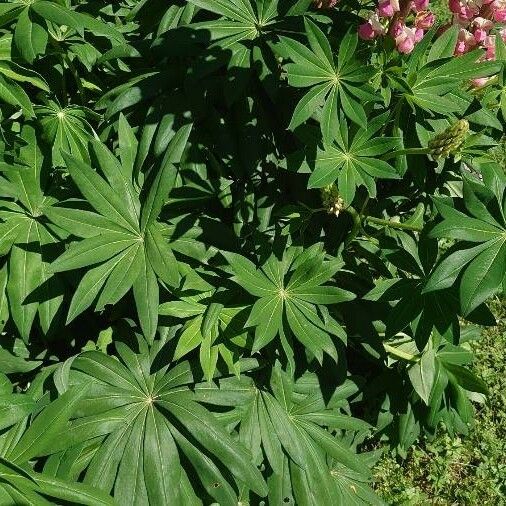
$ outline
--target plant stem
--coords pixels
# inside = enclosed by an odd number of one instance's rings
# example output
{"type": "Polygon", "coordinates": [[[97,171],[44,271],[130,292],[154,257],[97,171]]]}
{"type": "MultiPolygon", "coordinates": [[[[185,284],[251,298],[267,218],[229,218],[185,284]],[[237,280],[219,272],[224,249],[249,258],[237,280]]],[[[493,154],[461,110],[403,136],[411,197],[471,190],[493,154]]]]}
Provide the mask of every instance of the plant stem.
{"type": "Polygon", "coordinates": [[[356,237],[361,228],[362,222],[361,216],[352,206],[348,206],[345,210],[349,213],[352,218],[353,222],[352,228],[345,240],[344,245],[346,249],[349,245],[356,237]]]}
{"type": "Polygon", "coordinates": [[[397,222],[380,218],[378,218],[371,216],[365,216],[364,219],[372,223],[386,227],[412,231],[421,232],[423,228],[417,227],[419,226],[403,223],[397,222]]]}
{"type": "Polygon", "coordinates": [[[404,149],[391,152],[386,154],[381,157],[382,160],[386,160],[397,157],[398,156],[410,154],[428,154],[432,151],[428,148],[406,148],[408,149],[404,149]]]}

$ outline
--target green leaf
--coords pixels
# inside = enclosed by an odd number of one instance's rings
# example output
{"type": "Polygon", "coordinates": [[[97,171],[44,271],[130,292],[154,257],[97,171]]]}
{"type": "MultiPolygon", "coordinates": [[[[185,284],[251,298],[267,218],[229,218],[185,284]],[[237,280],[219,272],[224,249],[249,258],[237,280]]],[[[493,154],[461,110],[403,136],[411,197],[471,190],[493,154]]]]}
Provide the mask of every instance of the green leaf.
{"type": "Polygon", "coordinates": [[[23,419],[35,410],[36,404],[34,400],[27,394],[11,394],[9,395],[0,395],[0,430],[7,428],[23,419]]]}
{"type": "Polygon", "coordinates": [[[267,392],[262,392],[262,397],[271,423],[274,428],[275,433],[284,450],[288,453],[289,457],[298,465],[305,469],[308,464],[306,457],[305,439],[299,436],[300,434],[291,418],[276,399],[272,395],[267,392]]]}
{"type": "Polygon", "coordinates": [[[298,126],[303,123],[313,115],[318,107],[323,103],[325,96],[331,88],[333,86],[328,83],[323,83],[312,88],[301,98],[295,108],[288,129],[293,130],[298,126]]]}
{"type": "Polygon", "coordinates": [[[156,409],[150,408],[147,413],[144,440],[144,459],[143,464],[145,475],[146,486],[150,504],[162,504],[179,503],[179,485],[181,478],[181,469],[178,452],[174,441],[165,419],[156,409]]]}
{"type": "Polygon", "coordinates": [[[81,35],[83,34],[83,25],[79,22],[79,18],[73,11],[54,2],[43,0],[39,0],[31,5],[31,8],[39,15],[43,18],[61,26],[65,26],[73,28],[81,35]]]}
{"type": "Polygon", "coordinates": [[[318,326],[317,326],[308,319],[294,301],[288,300],[286,303],[286,313],[289,325],[295,336],[305,347],[312,352],[321,364],[323,360],[323,352],[325,352],[337,362],[337,352],[332,340],[328,334],[318,326]]]}
{"type": "Polygon", "coordinates": [[[325,67],[329,68],[329,70],[333,70],[334,64],[332,50],[325,34],[320,30],[318,26],[309,19],[305,17],[304,22],[307,38],[308,36],[309,43],[312,50],[320,59],[325,67]]]}
{"type": "Polygon", "coordinates": [[[124,115],[121,113],[119,116],[118,128],[119,146],[119,151],[121,162],[121,168],[126,178],[130,181],[132,181],[134,166],[137,154],[138,142],[133,131],[124,115]]]}
{"type": "Polygon", "coordinates": [[[338,110],[338,99],[339,95],[337,87],[333,87],[325,102],[322,114],[321,127],[324,144],[330,145],[336,134],[339,127],[338,110]]]}
{"type": "Polygon", "coordinates": [[[54,261],[51,267],[54,272],[58,272],[76,269],[96,264],[109,259],[126,249],[140,243],[133,235],[126,232],[112,232],[95,236],[73,244],[69,249],[54,261]]]}
{"type": "Polygon", "coordinates": [[[427,59],[427,63],[438,59],[453,57],[456,45],[459,32],[459,27],[456,25],[450,27],[441,34],[432,45],[428,54],[427,59]]]}
{"type": "Polygon", "coordinates": [[[121,461],[119,467],[115,485],[114,494],[116,502],[127,505],[144,504],[148,504],[148,497],[146,480],[143,463],[144,463],[143,446],[145,427],[145,420],[146,414],[142,413],[141,415],[136,417],[132,425],[132,430],[121,461]]]}
{"type": "Polygon", "coordinates": [[[121,252],[103,264],[88,271],[81,280],[73,296],[71,301],[67,318],[67,324],[74,320],[77,316],[90,307],[112,271],[116,266],[128,253],[126,249],[121,252]]]}
{"type": "MultiPolygon", "coordinates": [[[[126,250],[124,255],[113,268],[106,282],[97,302],[97,309],[101,309],[108,304],[115,304],[131,289],[137,278],[141,273],[143,262],[144,253],[142,245],[139,241],[138,244],[131,246],[126,250]]],[[[158,304],[154,307],[158,308],[158,304]]]]}
{"type": "Polygon", "coordinates": [[[430,233],[430,237],[442,237],[474,242],[483,242],[500,238],[503,233],[501,229],[481,220],[469,217],[463,213],[452,208],[444,204],[437,202],[439,212],[443,215],[444,221],[435,226],[430,233]]]}
{"type": "Polygon", "coordinates": [[[207,450],[219,457],[222,462],[226,462],[229,470],[246,484],[257,494],[263,497],[267,494],[267,487],[261,474],[252,463],[247,451],[234,441],[212,415],[199,405],[191,401],[180,399],[176,396],[170,396],[161,402],[183,425],[207,450]]]}
{"type": "Polygon", "coordinates": [[[161,164],[161,168],[156,175],[148,193],[142,209],[141,218],[141,230],[144,230],[156,220],[165,202],[168,198],[168,194],[174,185],[177,171],[173,164],[179,163],[191,132],[192,125],[190,124],[179,129],[171,140],[168,146],[161,164]]]}
{"type": "Polygon", "coordinates": [[[115,194],[119,197],[128,213],[132,223],[138,223],[139,219],[140,205],[137,193],[134,189],[128,169],[124,169],[120,163],[104,144],[96,140],[91,140],[91,146],[93,155],[95,156],[102,171],[106,177],[115,194]]]}
{"type": "Polygon", "coordinates": [[[0,99],[13,106],[21,108],[25,117],[31,119],[34,115],[34,111],[29,97],[23,89],[16,83],[5,79],[0,74],[0,99]]]}
{"type": "Polygon", "coordinates": [[[317,304],[332,304],[346,302],[355,299],[355,294],[337,287],[327,286],[315,286],[313,287],[302,287],[296,288],[290,291],[290,294],[305,301],[317,304]]]}
{"type": "Polygon", "coordinates": [[[26,7],[19,16],[16,26],[13,39],[18,50],[24,59],[30,63],[32,63],[38,55],[43,54],[47,45],[48,37],[46,30],[39,24],[35,21],[33,21],[30,12],[30,8],[26,7]]]}
{"type": "Polygon", "coordinates": [[[76,237],[89,238],[102,234],[106,234],[110,232],[115,232],[124,233],[125,229],[113,221],[99,214],[90,211],[86,211],[78,208],[51,206],[44,209],[44,213],[52,222],[62,228],[76,237]]]}
{"type": "Polygon", "coordinates": [[[255,338],[252,349],[253,354],[264,347],[276,337],[282,324],[283,310],[283,298],[280,296],[264,297],[258,300],[253,306],[248,320],[247,325],[256,325],[255,334],[255,338]]]}
{"type": "Polygon", "coordinates": [[[465,271],[460,286],[460,293],[461,307],[464,315],[467,315],[496,292],[500,287],[506,274],[506,239],[499,239],[491,242],[488,247],[474,258],[465,271]]]}
{"type": "Polygon", "coordinates": [[[223,252],[223,254],[232,268],[236,278],[240,285],[247,291],[253,295],[260,297],[267,296],[271,296],[279,290],[262,272],[258,271],[252,262],[240,255],[229,252],[223,252]]]}
{"type": "Polygon", "coordinates": [[[211,381],[215,374],[219,351],[218,346],[213,346],[212,342],[212,338],[210,334],[203,334],[203,336],[199,351],[200,364],[204,374],[204,378],[209,382],[211,381]]]}
{"type": "Polygon", "coordinates": [[[256,20],[250,9],[244,9],[244,0],[239,0],[238,3],[227,0],[188,0],[193,4],[201,8],[226,17],[247,23],[256,20]]]}
{"type": "Polygon", "coordinates": [[[355,455],[351,450],[347,448],[328,432],[312,423],[297,419],[297,425],[301,426],[311,437],[316,443],[324,449],[327,454],[349,468],[359,473],[364,473],[364,466],[360,458],[355,455]]]}
{"type": "Polygon", "coordinates": [[[421,359],[410,367],[408,370],[408,374],[411,382],[416,392],[425,403],[427,405],[429,405],[429,399],[435,382],[437,371],[437,364],[434,349],[431,348],[422,354],[421,359]]]}
{"type": "Polygon", "coordinates": [[[164,282],[170,286],[178,286],[180,279],[177,261],[172,251],[164,238],[155,226],[150,226],[146,232],[145,241],[146,254],[149,262],[156,275],[164,282]]]}
{"type": "Polygon", "coordinates": [[[362,105],[351,97],[348,93],[341,88],[339,95],[341,102],[341,106],[344,112],[348,118],[358,125],[363,128],[367,128],[367,119],[365,111],[362,105]]]}
{"type": "Polygon", "coordinates": [[[46,474],[36,474],[32,477],[44,492],[44,494],[60,499],[67,502],[92,506],[113,506],[114,502],[110,496],[96,489],[81,483],[75,483],[49,476],[46,474]]]}
{"type": "Polygon", "coordinates": [[[460,250],[453,253],[443,259],[430,276],[422,292],[426,293],[451,287],[460,273],[469,262],[490,245],[486,242],[469,249],[460,250]]]}
{"type": "Polygon", "coordinates": [[[157,329],[159,298],[159,289],[155,273],[144,255],[142,256],[140,273],[133,285],[133,289],[134,297],[141,327],[148,342],[152,343],[157,329]]]}
{"type": "Polygon", "coordinates": [[[38,309],[38,303],[36,300],[29,303],[24,302],[27,298],[39,285],[41,281],[42,263],[42,259],[39,251],[34,251],[28,248],[27,244],[38,244],[37,226],[34,220],[29,220],[26,227],[20,234],[19,239],[20,245],[12,247],[9,263],[9,277],[7,287],[11,315],[22,337],[27,340],[38,309]]]}
{"type": "Polygon", "coordinates": [[[178,339],[177,345],[174,354],[174,360],[178,360],[186,355],[201,344],[203,337],[201,331],[202,318],[195,318],[187,323],[178,339]]]}
{"type": "Polygon", "coordinates": [[[69,172],[82,194],[95,209],[99,213],[107,218],[112,220],[127,230],[136,233],[139,231],[139,225],[132,217],[126,205],[117,194],[112,191],[110,186],[95,172],[87,165],[67,153],[63,153],[64,158],[69,172]]]}
{"type": "Polygon", "coordinates": [[[451,374],[451,375],[461,387],[468,391],[481,393],[487,396],[489,392],[486,383],[482,380],[474,375],[471,371],[462,366],[446,362],[444,366],[447,372],[451,374]]]}
{"type": "Polygon", "coordinates": [[[35,456],[50,454],[54,437],[66,427],[70,418],[73,414],[79,401],[87,389],[86,387],[74,387],[52,402],[36,417],[15,446],[5,456],[15,463],[23,464],[27,462],[35,456]]]}

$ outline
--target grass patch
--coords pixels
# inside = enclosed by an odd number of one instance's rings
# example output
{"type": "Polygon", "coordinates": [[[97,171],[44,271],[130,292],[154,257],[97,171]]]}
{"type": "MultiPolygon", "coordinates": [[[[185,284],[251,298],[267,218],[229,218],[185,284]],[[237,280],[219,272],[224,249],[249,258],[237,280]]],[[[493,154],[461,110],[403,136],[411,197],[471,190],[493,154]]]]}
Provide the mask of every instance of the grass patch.
{"type": "Polygon", "coordinates": [[[375,470],[376,489],[386,502],[393,505],[414,505],[418,504],[449,505],[504,504],[506,499],[506,305],[504,301],[494,304],[499,326],[484,331],[482,339],[474,344],[476,355],[474,371],[487,382],[490,390],[488,403],[477,412],[475,425],[466,438],[453,438],[441,431],[432,441],[422,440],[410,450],[407,459],[402,461],[386,454],[380,461],[375,470]]]}

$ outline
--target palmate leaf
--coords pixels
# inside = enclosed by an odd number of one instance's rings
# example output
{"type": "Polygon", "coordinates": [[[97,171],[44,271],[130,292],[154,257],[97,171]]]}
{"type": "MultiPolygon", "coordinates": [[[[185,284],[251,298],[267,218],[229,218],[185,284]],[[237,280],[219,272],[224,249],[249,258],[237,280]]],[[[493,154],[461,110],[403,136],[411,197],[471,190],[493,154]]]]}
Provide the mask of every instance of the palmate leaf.
{"type": "Polygon", "coordinates": [[[341,110],[352,121],[365,129],[368,124],[362,102],[376,99],[366,83],[372,75],[369,68],[354,61],[354,55],[357,44],[357,35],[351,31],[346,34],[341,42],[336,64],[334,60],[334,54],[326,36],[313,22],[305,18],[305,29],[310,48],[290,38],[280,37],[279,52],[294,62],[285,66],[289,85],[296,87],[311,87],[295,107],[289,127],[294,129],[306,121],[323,105],[323,113],[321,128],[325,142],[330,142],[341,110]]]}
{"type": "Polygon", "coordinates": [[[186,320],[180,332],[176,334],[177,344],[174,354],[174,360],[178,360],[189,355],[192,351],[199,347],[199,354],[200,364],[204,373],[205,379],[211,381],[215,374],[218,359],[222,360],[230,374],[239,375],[241,369],[240,360],[247,337],[247,330],[243,329],[248,316],[248,306],[224,298],[224,293],[219,289],[214,291],[200,292],[194,295],[185,296],[180,300],[176,300],[160,304],[158,311],[160,315],[178,319],[186,320]]]}
{"type": "Polygon", "coordinates": [[[94,506],[110,506],[114,504],[111,497],[96,489],[80,483],[73,483],[67,480],[61,480],[47,475],[25,470],[6,459],[0,457],[0,476],[2,484],[0,486],[0,499],[6,503],[48,505],[53,504],[59,500],[63,501],[67,504],[94,506]]]}
{"type": "Polygon", "coordinates": [[[65,163],[62,156],[62,152],[68,152],[78,159],[89,163],[88,144],[95,134],[89,122],[89,120],[97,116],[91,111],[83,107],[75,106],[70,106],[62,107],[57,103],[53,101],[49,101],[43,106],[39,106],[35,108],[35,113],[41,124],[44,132],[44,136],[47,141],[52,147],[52,162],[53,166],[64,166],[65,163]]]}
{"type": "Polygon", "coordinates": [[[355,196],[356,188],[364,185],[372,198],[376,195],[375,178],[398,179],[400,176],[394,167],[379,157],[396,147],[398,141],[394,138],[373,138],[386,119],[386,115],[381,115],[371,120],[367,129],[359,128],[350,143],[348,136],[348,124],[345,118],[341,115],[338,128],[333,131],[331,139],[336,141],[332,144],[326,144],[323,149],[319,149],[314,165],[314,169],[308,181],[308,188],[321,188],[329,185],[337,181],[340,194],[347,204],[351,204],[355,196]]]}
{"type": "Polygon", "coordinates": [[[9,431],[3,433],[2,443],[0,447],[0,499],[16,504],[54,504],[48,500],[60,500],[73,504],[80,504],[94,506],[113,504],[110,497],[99,490],[83,484],[73,483],[43,474],[33,472],[26,464],[35,457],[50,454],[55,435],[60,433],[67,425],[75,410],[76,403],[80,400],[87,386],[70,389],[60,397],[43,407],[36,402],[29,393],[6,396],[2,396],[1,408],[3,424],[2,429],[12,426],[9,431]],[[28,416],[35,411],[39,412],[28,425],[26,421],[28,416]],[[19,430],[27,426],[24,432],[19,430]]]}
{"type": "MultiPolygon", "coordinates": [[[[252,463],[248,451],[239,443],[235,442],[210,411],[201,406],[191,389],[193,378],[188,362],[184,362],[174,367],[167,366],[155,373],[151,372],[152,364],[145,342],[139,341],[141,353],[137,354],[123,344],[117,344],[120,362],[99,352],[86,352],[73,361],[70,377],[70,384],[90,384],[89,393],[79,406],[80,416],[73,419],[71,431],[63,432],[50,460],[57,461],[60,469],[70,465],[77,456],[65,448],[83,444],[92,447],[98,436],[101,442],[83,468],[85,475],[84,482],[108,492],[112,490],[116,500],[124,504],[157,504],[169,497],[171,504],[185,504],[185,490],[186,462],[197,471],[190,489],[203,486],[213,498],[221,502],[228,495],[237,503],[237,486],[233,478],[227,479],[220,468],[227,469],[234,478],[261,496],[267,494],[266,486],[260,473],[252,463]]],[[[229,498],[222,504],[231,504],[229,498]]]]}
{"type": "Polygon", "coordinates": [[[265,77],[270,76],[277,72],[270,45],[272,39],[278,25],[278,0],[257,1],[253,0],[242,0],[238,2],[227,0],[220,0],[216,2],[204,0],[190,0],[191,4],[196,5],[208,11],[221,15],[220,19],[214,19],[191,23],[188,28],[196,31],[196,35],[205,39],[209,38],[211,43],[206,48],[204,56],[197,65],[195,74],[196,78],[207,75],[208,62],[213,61],[213,65],[219,68],[225,67],[226,78],[223,89],[224,95],[227,105],[231,105],[239,100],[254,76],[258,74],[266,90],[270,94],[274,93],[272,85],[265,77]]]}
{"type": "Polygon", "coordinates": [[[177,285],[179,278],[176,260],[165,240],[159,232],[156,220],[175,182],[177,172],[174,163],[178,163],[184,151],[191,129],[191,125],[183,127],[174,134],[159,168],[145,195],[134,188],[133,170],[135,142],[126,147],[125,140],[134,138],[126,119],[122,118],[122,140],[119,153],[126,165],[121,164],[105,146],[96,140],[91,143],[91,157],[98,163],[106,180],[89,166],[68,154],[64,156],[70,174],[83,195],[98,214],[69,207],[54,207],[47,216],[70,233],[82,239],[74,244],[52,264],[53,272],[59,272],[82,268],[92,268],[84,276],[78,286],[70,305],[67,322],[72,320],[89,307],[98,296],[96,306],[99,310],[110,304],[115,304],[132,289],[140,323],[147,338],[152,340],[157,330],[159,291],[157,278],[171,286],[177,285]]]}
{"type": "Polygon", "coordinates": [[[297,385],[286,372],[274,367],[269,387],[262,389],[260,395],[256,395],[251,379],[245,377],[232,381],[225,379],[220,382],[220,387],[213,386],[209,388],[204,385],[196,389],[197,396],[211,401],[222,396],[227,405],[234,408],[232,412],[223,416],[239,423],[239,438],[247,444],[258,462],[266,459],[270,466],[269,489],[269,503],[281,502],[331,504],[339,502],[352,491],[357,480],[363,484],[371,502],[354,498],[353,504],[382,504],[367,485],[370,473],[363,461],[347,443],[333,432],[344,429],[354,432],[368,431],[370,427],[359,420],[341,413],[339,409],[326,405],[316,377],[306,374],[297,385]],[[333,475],[338,476],[337,468],[343,473],[356,473],[342,490],[338,480],[334,481],[333,475]]]}
{"type": "Polygon", "coordinates": [[[500,171],[501,167],[492,167],[492,172],[485,174],[484,183],[468,178],[464,179],[464,202],[467,213],[463,212],[452,207],[453,202],[446,200],[436,200],[436,205],[443,220],[432,229],[431,235],[435,237],[444,237],[461,241],[440,261],[423,290],[428,293],[452,286],[460,276],[460,303],[463,314],[468,315],[497,291],[501,286],[506,275],[506,211],[502,197],[506,185],[495,177],[495,171],[500,171]],[[499,181],[496,191],[491,190],[494,181],[499,181]]]}
{"type": "Polygon", "coordinates": [[[338,323],[332,319],[325,321],[320,315],[320,304],[332,304],[349,301],[355,298],[354,294],[335,286],[320,286],[330,280],[342,265],[338,262],[324,261],[324,255],[316,249],[312,258],[304,254],[297,256],[294,250],[288,249],[280,261],[273,254],[259,270],[247,259],[235,253],[224,253],[234,273],[234,281],[251,294],[259,298],[252,307],[247,325],[256,327],[252,351],[257,352],[275,339],[281,332],[291,332],[321,363],[324,351],[337,361],[337,353],[330,334],[334,334],[342,338],[346,335],[338,323]],[[288,326],[285,330],[285,321],[288,326]]]}
{"type": "Polygon", "coordinates": [[[55,200],[43,194],[43,189],[47,176],[47,164],[38,145],[35,130],[28,125],[23,128],[21,135],[26,144],[20,149],[20,161],[25,165],[22,170],[7,172],[7,179],[12,185],[17,196],[17,203],[6,200],[1,201],[4,207],[1,228],[0,248],[4,254],[9,254],[6,285],[9,308],[9,313],[23,339],[28,340],[36,315],[39,314],[39,323],[44,333],[48,333],[63,301],[63,288],[59,277],[54,277],[50,283],[49,265],[60,251],[58,244],[59,238],[41,217],[55,200]]]}
{"type": "Polygon", "coordinates": [[[432,293],[425,293],[424,288],[430,278],[431,273],[436,263],[437,249],[437,241],[425,238],[417,244],[409,234],[403,231],[397,231],[395,241],[390,240],[383,245],[383,249],[386,259],[398,269],[399,277],[378,282],[374,288],[364,296],[365,300],[384,302],[388,301],[394,303],[383,306],[388,309],[385,313],[385,335],[388,340],[401,332],[412,334],[419,351],[424,350],[431,336],[435,332],[449,340],[458,339],[459,332],[458,315],[458,295],[454,289],[448,288],[444,291],[444,297],[439,297],[432,293]]]}

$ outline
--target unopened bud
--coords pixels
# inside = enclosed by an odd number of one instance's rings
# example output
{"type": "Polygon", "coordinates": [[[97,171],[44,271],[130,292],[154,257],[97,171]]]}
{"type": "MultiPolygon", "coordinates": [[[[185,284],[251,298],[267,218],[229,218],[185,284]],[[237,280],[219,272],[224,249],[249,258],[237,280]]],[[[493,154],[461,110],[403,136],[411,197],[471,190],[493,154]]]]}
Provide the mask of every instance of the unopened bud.
{"type": "Polygon", "coordinates": [[[469,129],[469,124],[467,120],[461,119],[442,132],[436,135],[433,139],[429,141],[428,146],[430,150],[430,153],[434,159],[445,158],[452,154],[455,154],[464,142],[467,133],[469,129]]]}

